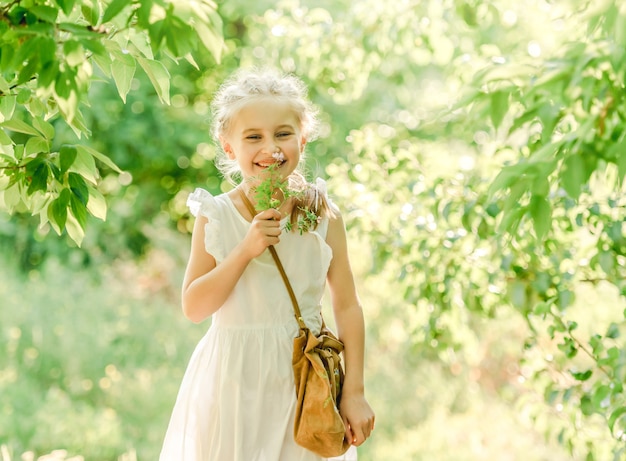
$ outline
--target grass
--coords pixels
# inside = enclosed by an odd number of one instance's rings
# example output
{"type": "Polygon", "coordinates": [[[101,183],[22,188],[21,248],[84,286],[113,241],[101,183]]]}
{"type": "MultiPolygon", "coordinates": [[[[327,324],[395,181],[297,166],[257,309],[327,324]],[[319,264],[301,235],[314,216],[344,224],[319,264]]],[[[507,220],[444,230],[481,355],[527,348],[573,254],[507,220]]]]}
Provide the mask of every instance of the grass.
{"type": "MultiPolygon", "coordinates": [[[[21,277],[8,262],[0,265],[0,345],[0,432],[1,460],[98,461],[149,461],[157,459],[173,403],[190,354],[207,327],[207,322],[196,326],[183,318],[179,306],[179,289],[187,241],[168,247],[168,251],[156,250],[142,262],[123,261],[85,271],[71,270],[51,260],[42,270],[21,277]]],[[[366,374],[368,397],[378,416],[375,434],[359,451],[360,461],[452,460],[457,461],[499,460],[556,461],[568,459],[560,448],[547,443],[514,403],[517,395],[523,391],[515,386],[518,341],[512,333],[520,327],[515,319],[502,318],[485,325],[483,341],[470,344],[464,355],[473,359],[458,363],[419,356],[420,351],[413,346],[405,327],[412,322],[411,313],[393,294],[386,292],[383,276],[369,276],[360,269],[368,264],[357,259],[354,264],[368,322],[368,357],[366,374]]]]}
{"type": "Polygon", "coordinates": [[[0,393],[3,397],[0,415],[0,443],[6,446],[6,451],[16,457],[18,453],[32,451],[34,457],[60,449],[66,450],[69,456],[80,454],[89,460],[112,460],[136,450],[139,459],[156,460],[172,405],[190,352],[206,327],[185,322],[172,295],[174,281],[168,279],[172,263],[163,253],[156,253],[140,267],[127,263],[119,263],[99,274],[71,271],[51,262],[42,272],[33,272],[23,279],[3,265],[0,283],[0,296],[4,305],[0,313],[0,337],[4,349],[0,355],[0,393]]]}

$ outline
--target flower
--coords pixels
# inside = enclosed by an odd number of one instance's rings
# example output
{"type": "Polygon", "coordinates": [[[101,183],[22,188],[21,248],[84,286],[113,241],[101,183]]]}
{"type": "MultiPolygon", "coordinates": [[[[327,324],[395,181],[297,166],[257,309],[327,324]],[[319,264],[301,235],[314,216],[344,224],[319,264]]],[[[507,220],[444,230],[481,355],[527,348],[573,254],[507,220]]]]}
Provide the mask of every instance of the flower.
{"type": "Polygon", "coordinates": [[[283,162],[285,159],[283,152],[279,151],[272,153],[272,158],[273,158],[278,162],[283,162]]]}

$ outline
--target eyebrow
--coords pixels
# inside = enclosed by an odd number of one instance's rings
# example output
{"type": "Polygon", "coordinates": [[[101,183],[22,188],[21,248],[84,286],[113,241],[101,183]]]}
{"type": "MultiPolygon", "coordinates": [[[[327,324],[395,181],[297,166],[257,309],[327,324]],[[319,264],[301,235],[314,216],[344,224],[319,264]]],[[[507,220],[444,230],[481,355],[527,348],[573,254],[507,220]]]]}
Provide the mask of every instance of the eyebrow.
{"type": "MultiPolygon", "coordinates": [[[[296,130],[295,129],[292,125],[288,124],[284,124],[277,127],[275,128],[278,130],[287,128],[292,130],[296,130]]],[[[241,133],[245,134],[251,132],[263,131],[262,130],[261,128],[248,128],[250,129],[246,129],[241,133]]]]}

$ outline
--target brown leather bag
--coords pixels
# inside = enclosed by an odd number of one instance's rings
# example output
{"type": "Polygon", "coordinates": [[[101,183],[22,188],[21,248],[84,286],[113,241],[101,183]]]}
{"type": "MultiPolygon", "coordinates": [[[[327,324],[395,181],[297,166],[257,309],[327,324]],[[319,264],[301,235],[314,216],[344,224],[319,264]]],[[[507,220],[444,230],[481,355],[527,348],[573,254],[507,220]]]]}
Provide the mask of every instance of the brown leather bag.
{"type": "MultiPolygon", "coordinates": [[[[344,376],[340,355],[344,348],[343,344],[326,326],[323,320],[320,334],[316,337],[304,322],[294,293],[288,278],[274,247],[270,245],[269,250],[282,277],[292,302],[295,316],[300,329],[298,335],[294,340],[294,347],[292,361],[295,382],[297,403],[294,425],[294,439],[299,445],[323,457],[331,457],[343,455],[351,445],[345,436],[345,426],[338,410],[344,376]]],[[[256,215],[256,211],[244,192],[239,189],[242,198],[252,215],[256,215]]]]}

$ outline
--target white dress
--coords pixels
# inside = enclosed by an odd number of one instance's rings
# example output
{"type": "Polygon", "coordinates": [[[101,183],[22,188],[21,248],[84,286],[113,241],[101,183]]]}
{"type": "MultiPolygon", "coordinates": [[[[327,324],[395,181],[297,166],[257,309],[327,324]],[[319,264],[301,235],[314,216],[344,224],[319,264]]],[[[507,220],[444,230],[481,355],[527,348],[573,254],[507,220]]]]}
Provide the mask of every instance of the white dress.
{"type": "MultiPolygon", "coordinates": [[[[289,296],[269,251],[251,261],[225,303],[212,317],[211,326],[194,351],[183,379],[163,444],[159,461],[322,461],[321,457],[297,445],[293,437],[293,424],[296,401],[294,380],[291,363],[294,339],[298,330],[289,296]]],[[[333,254],[325,239],[329,220],[322,220],[315,231],[303,233],[283,231],[280,242],[276,247],[296,295],[305,321],[313,332],[318,332],[321,325],[320,311],[326,276],[333,254]]],[[[188,197],[188,204],[193,215],[209,218],[205,230],[205,248],[219,264],[244,237],[250,224],[238,211],[229,197],[224,194],[214,197],[205,190],[198,189],[188,197]]],[[[356,460],[356,450],[353,446],[345,456],[335,459],[356,460]]]]}

